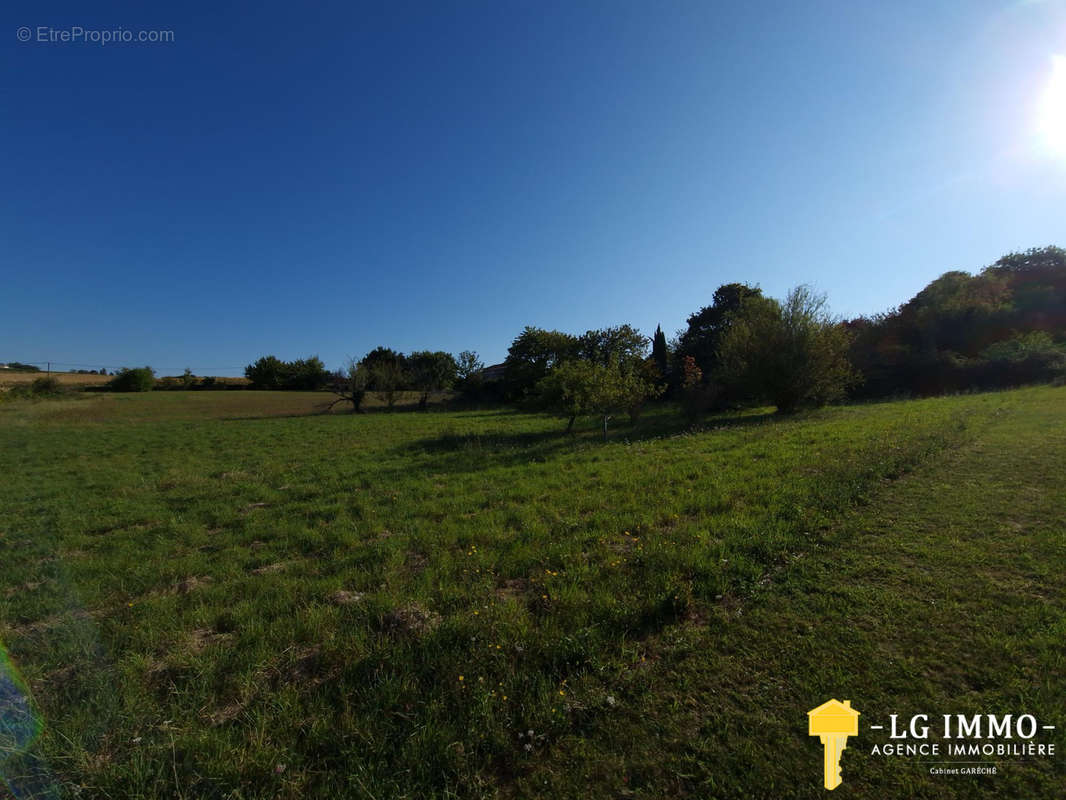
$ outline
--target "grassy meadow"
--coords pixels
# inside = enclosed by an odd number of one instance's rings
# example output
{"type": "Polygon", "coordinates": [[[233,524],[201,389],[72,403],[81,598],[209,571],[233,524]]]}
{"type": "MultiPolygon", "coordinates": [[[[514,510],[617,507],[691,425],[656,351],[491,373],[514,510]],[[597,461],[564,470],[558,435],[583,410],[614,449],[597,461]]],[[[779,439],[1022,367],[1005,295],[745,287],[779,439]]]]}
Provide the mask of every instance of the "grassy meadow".
{"type": "MultiPolygon", "coordinates": [[[[806,711],[830,697],[849,698],[871,718],[925,711],[981,713],[1024,708],[1064,727],[1066,387],[829,408],[783,419],[762,410],[710,418],[689,430],[672,409],[652,409],[635,425],[619,422],[605,445],[594,422],[567,438],[558,419],[503,410],[321,414],[325,393],[181,392],[81,396],[0,404],[0,639],[30,701],[23,726],[0,735],[0,771],[12,796],[244,798],[821,797],[821,745],[806,735],[806,711]]],[[[861,737],[844,752],[842,797],[1060,796],[1066,777],[1062,757],[1007,764],[988,778],[932,778],[921,763],[866,756],[861,737]]]]}

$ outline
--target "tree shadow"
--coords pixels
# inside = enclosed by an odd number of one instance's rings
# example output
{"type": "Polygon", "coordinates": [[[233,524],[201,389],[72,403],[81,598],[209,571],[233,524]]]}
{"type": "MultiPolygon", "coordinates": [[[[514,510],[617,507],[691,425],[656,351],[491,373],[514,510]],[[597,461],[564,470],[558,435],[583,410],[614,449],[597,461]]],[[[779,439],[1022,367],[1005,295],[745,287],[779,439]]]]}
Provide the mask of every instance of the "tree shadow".
{"type": "Polygon", "coordinates": [[[273,419],[322,417],[352,418],[351,417],[418,413],[427,414],[438,414],[449,410],[439,406],[432,406],[425,410],[418,409],[415,405],[406,404],[402,406],[397,405],[392,410],[385,407],[374,407],[364,408],[358,412],[353,412],[349,407],[338,404],[336,409],[331,409],[331,401],[315,405],[310,409],[305,411],[219,417],[223,421],[247,421],[273,419]]]}
{"type": "Polygon", "coordinates": [[[623,418],[608,428],[608,441],[604,442],[601,427],[586,424],[568,435],[564,430],[565,422],[560,420],[559,427],[545,430],[516,432],[505,428],[465,431],[446,430],[436,436],[426,437],[400,445],[395,452],[402,455],[428,455],[433,459],[433,470],[444,472],[473,472],[496,467],[510,467],[545,461],[559,453],[591,450],[608,445],[631,444],[728,429],[757,426],[781,419],[773,413],[743,413],[729,412],[711,416],[694,424],[678,414],[659,412],[633,422],[623,418]]]}
{"type": "Polygon", "coordinates": [[[261,420],[302,418],[333,416],[339,417],[351,415],[335,412],[310,411],[306,412],[280,413],[248,416],[230,416],[218,418],[220,421],[227,422],[256,421],[261,420]]]}

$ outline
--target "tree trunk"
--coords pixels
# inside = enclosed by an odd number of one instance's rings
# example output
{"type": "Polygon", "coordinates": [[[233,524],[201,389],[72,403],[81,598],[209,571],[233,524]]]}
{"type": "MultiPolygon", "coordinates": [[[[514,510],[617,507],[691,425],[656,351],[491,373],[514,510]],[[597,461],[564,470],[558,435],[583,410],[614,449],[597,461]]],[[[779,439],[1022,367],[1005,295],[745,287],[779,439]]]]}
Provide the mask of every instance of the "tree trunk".
{"type": "Polygon", "coordinates": [[[569,435],[572,431],[573,425],[577,415],[571,415],[569,418],[567,427],[565,433],[569,435]]]}

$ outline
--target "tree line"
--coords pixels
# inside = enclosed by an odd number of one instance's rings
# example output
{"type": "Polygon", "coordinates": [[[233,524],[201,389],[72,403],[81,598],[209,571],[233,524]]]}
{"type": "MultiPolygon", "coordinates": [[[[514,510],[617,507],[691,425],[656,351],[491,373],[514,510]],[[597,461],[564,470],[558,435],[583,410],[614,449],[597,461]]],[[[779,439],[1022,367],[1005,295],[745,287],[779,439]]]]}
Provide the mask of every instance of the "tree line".
{"type": "Polygon", "coordinates": [[[825,296],[799,285],[780,300],[765,296],[760,288],[743,283],[722,284],[709,303],[690,315],[685,326],[669,342],[660,327],[648,338],[629,323],[575,334],[526,326],[510,344],[501,380],[487,381],[476,352],[419,351],[405,354],[380,346],[338,372],[329,372],[316,356],[288,363],[267,355],[247,367],[245,375],[256,389],[330,389],[358,413],[368,392],[379,393],[391,409],[399,391],[418,391],[423,410],[432,392],[454,388],[471,397],[497,399],[559,414],[570,430],[578,416],[597,416],[606,425],[613,414],[625,414],[634,420],[649,401],[664,397],[674,400],[692,419],[708,411],[768,403],[783,413],[842,400],[1002,387],[1059,379],[1066,371],[1066,251],[1055,246],[1008,254],[974,276],[957,270],[943,274],[904,305],[882,314],[846,320],[830,315],[825,296]]]}
{"type": "Polygon", "coordinates": [[[344,370],[330,372],[316,355],[287,363],[273,356],[264,356],[246,367],[245,376],[256,389],[320,390],[329,388],[339,397],[334,403],[351,403],[353,412],[361,412],[363,401],[369,391],[381,394],[390,409],[394,407],[398,392],[416,390],[419,394],[419,409],[426,409],[430,393],[455,388],[470,389],[477,381],[477,377],[484,365],[473,351],[464,351],[457,357],[443,351],[418,351],[406,354],[380,345],[358,360],[352,359],[344,370]]]}

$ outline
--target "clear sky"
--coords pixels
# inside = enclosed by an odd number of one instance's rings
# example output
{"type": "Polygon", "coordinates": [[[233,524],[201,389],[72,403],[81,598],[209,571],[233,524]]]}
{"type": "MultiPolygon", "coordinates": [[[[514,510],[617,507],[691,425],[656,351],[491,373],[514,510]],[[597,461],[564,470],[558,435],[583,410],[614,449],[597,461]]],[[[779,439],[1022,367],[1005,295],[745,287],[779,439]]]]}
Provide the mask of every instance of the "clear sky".
{"type": "Polygon", "coordinates": [[[502,359],[512,338],[527,324],[576,332],[623,322],[672,335],[724,282],[747,281],[780,298],[794,284],[809,283],[828,294],[833,311],[848,317],[893,308],[947,269],[976,270],[1009,251],[1066,242],[1066,141],[1048,141],[1045,129],[1063,119],[1040,109],[1058,55],[1066,54],[1066,4],[1057,0],[754,2],[437,0],[424,3],[63,3],[15,1],[0,9],[0,359],[110,366],[151,364],[163,373],[236,374],[259,355],[321,356],[331,368],[373,348],[477,350],[488,364],[502,359]],[[85,31],[173,31],[170,43],[47,41],[78,25],[85,31]]]}

